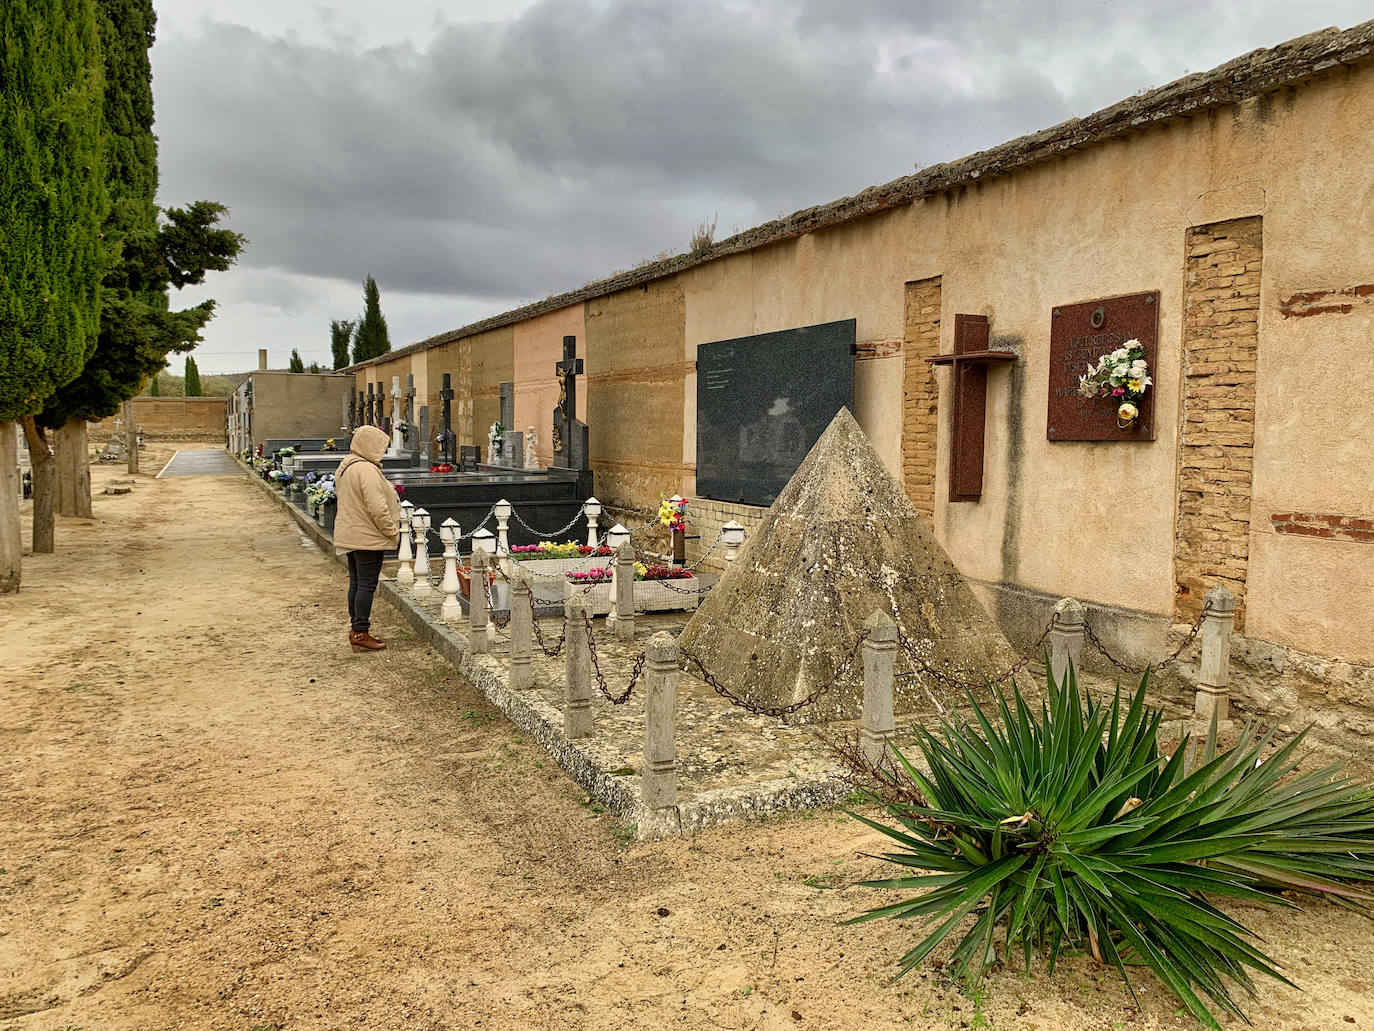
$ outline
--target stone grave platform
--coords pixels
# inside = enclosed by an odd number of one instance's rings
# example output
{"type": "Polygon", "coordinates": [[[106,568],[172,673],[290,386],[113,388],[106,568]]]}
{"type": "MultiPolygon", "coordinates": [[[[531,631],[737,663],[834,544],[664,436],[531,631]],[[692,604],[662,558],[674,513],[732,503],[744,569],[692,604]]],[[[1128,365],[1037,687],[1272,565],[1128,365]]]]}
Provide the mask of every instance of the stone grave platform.
{"type": "MultiPolygon", "coordinates": [[[[485,654],[471,651],[466,618],[455,628],[439,618],[443,595],[437,591],[419,598],[385,573],[378,594],[397,609],[418,635],[549,754],[593,798],[643,839],[690,833],[731,821],[832,806],[846,799],[854,789],[826,739],[858,739],[858,720],[792,724],[731,705],[700,678],[681,672],[677,686],[676,745],[678,785],[676,805],[656,809],[645,804],[641,789],[645,714],[642,678],[627,704],[614,706],[593,686],[593,734],[573,741],[564,734],[564,657],[549,658],[536,641],[531,664],[532,686],[521,691],[510,688],[509,631],[493,627],[485,654]]],[[[648,640],[661,630],[678,637],[691,614],[636,615],[634,641],[618,641],[602,619],[592,620],[598,665],[612,694],[622,693],[648,640]]],[[[937,714],[933,704],[896,716],[893,743],[915,756],[915,727],[932,722],[937,714]]],[[[338,561],[327,533],[279,492],[257,479],[265,493],[291,512],[326,557],[338,561]]],[[[552,648],[562,634],[563,619],[536,608],[542,639],[552,648]]],[[[1043,671],[1033,670],[1019,682],[1034,694],[1043,680],[1043,671]]],[[[1080,676],[1089,689],[1112,689],[1110,678],[1080,676]]],[[[1169,719],[1185,727],[1189,713],[1180,707],[1169,719]]]]}

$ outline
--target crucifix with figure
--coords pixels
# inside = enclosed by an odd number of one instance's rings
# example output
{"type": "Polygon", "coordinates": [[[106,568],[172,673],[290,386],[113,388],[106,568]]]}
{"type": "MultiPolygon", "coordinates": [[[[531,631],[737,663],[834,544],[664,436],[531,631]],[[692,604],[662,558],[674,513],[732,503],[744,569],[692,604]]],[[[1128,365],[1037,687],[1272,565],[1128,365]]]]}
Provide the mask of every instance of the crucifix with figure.
{"type": "Polygon", "coordinates": [[[576,336],[569,335],[563,338],[563,359],[556,364],[556,374],[559,384],[559,399],[553,414],[553,427],[552,444],[555,465],[563,468],[588,469],[588,427],[576,419],[576,377],[584,372],[584,361],[576,356],[576,336]]]}

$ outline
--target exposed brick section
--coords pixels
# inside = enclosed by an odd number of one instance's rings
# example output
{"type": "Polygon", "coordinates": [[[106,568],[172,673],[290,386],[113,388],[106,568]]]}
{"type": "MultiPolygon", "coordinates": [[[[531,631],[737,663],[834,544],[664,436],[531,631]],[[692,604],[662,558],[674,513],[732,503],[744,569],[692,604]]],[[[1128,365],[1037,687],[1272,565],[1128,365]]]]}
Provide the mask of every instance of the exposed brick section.
{"type": "Polygon", "coordinates": [[[1314,290],[1297,293],[1279,302],[1279,312],[1284,318],[1305,317],[1328,314],[1349,314],[1358,306],[1374,306],[1374,284],[1365,284],[1338,290],[1314,290]]]}
{"type": "Polygon", "coordinates": [[[936,448],[938,422],[938,392],[932,367],[925,359],[939,353],[940,333],[941,278],[936,277],[906,284],[902,435],[902,470],[904,487],[914,506],[928,519],[934,519],[936,448]]]}
{"type": "Polygon", "coordinates": [[[1360,543],[1374,543],[1374,517],[1359,517],[1320,513],[1275,513],[1270,516],[1272,528],[1278,533],[1308,536],[1331,540],[1360,543]]]}
{"type": "Polygon", "coordinates": [[[1179,490],[1174,567],[1177,594],[1175,612],[1180,621],[1193,621],[1201,611],[1205,594],[1214,586],[1225,585],[1237,596],[1236,626],[1243,628],[1251,514],[1252,475],[1263,220],[1254,216],[1188,230],[1184,307],[1182,413],[1178,484],[1179,490]]]}

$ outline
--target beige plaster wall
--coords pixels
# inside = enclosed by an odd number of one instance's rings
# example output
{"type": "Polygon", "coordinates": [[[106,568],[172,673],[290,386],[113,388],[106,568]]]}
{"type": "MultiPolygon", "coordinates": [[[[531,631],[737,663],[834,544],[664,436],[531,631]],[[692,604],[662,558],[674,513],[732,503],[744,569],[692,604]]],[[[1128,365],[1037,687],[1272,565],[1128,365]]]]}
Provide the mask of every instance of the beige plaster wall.
{"type": "Polygon", "coordinates": [[[1374,408],[1357,385],[1374,352],[1374,123],[1374,68],[1344,69],[1271,101],[1265,112],[1272,160],[1263,164],[1266,210],[1257,389],[1247,634],[1311,651],[1374,663],[1374,542],[1276,533],[1272,515],[1294,512],[1374,520],[1374,408]],[[1293,304],[1294,295],[1332,290],[1333,296],[1293,304]]]}
{"type": "Polygon", "coordinates": [[[656,507],[661,494],[679,493],[687,471],[682,461],[684,382],[688,367],[683,358],[685,316],[682,286],[675,277],[586,302],[587,358],[587,417],[589,429],[591,465],[596,474],[596,494],[605,503],[632,508],[656,507]]]}
{"type": "Polygon", "coordinates": [[[346,375],[318,374],[294,374],[282,372],[253,373],[253,405],[251,427],[252,442],[256,445],[269,438],[312,437],[327,438],[340,436],[340,422],[343,411],[343,400],[354,385],[354,378],[346,375]]]}
{"type": "MultiPolygon", "coordinates": [[[[1374,119],[1374,70],[1340,70],[1306,87],[1161,127],[862,221],[728,258],[682,273],[686,312],[685,360],[705,341],[854,317],[859,343],[879,350],[901,338],[904,282],[943,275],[941,350],[952,351],[954,313],[988,314],[995,346],[1019,351],[1020,362],[990,371],[983,497],[978,503],[948,503],[948,372],[938,371],[941,399],[935,523],[938,535],[961,570],[976,578],[1168,617],[1172,609],[1184,242],[1188,226],[1261,214],[1265,228],[1251,585],[1251,633],[1319,652],[1369,659],[1374,653],[1374,605],[1342,615],[1339,595],[1368,597],[1374,586],[1374,545],[1277,535],[1268,514],[1296,510],[1370,516],[1374,409],[1336,402],[1342,370],[1368,361],[1374,306],[1355,306],[1351,313],[1282,318],[1276,305],[1296,291],[1374,284],[1374,119]],[[1148,290],[1161,291],[1155,442],[1130,444],[1052,443],[1045,438],[1051,312],[1055,305],[1148,290]]],[[[856,363],[856,414],[893,472],[900,470],[900,362],[881,358],[856,363]]],[[[695,376],[684,381],[683,460],[694,461],[695,376]]]]}
{"type": "Polygon", "coordinates": [[[488,430],[500,415],[500,382],[514,380],[513,346],[514,342],[514,327],[505,327],[469,338],[471,353],[472,440],[464,439],[463,443],[475,443],[480,447],[483,460],[488,460],[488,430]]]}
{"type": "MultiPolygon", "coordinates": [[[[515,429],[524,432],[533,424],[538,435],[537,454],[542,465],[552,465],[552,412],[558,401],[559,386],[555,374],[555,366],[562,358],[562,340],[565,335],[577,336],[577,356],[586,358],[586,336],[585,305],[581,303],[519,323],[513,327],[513,360],[515,391],[515,429]]],[[[587,379],[585,375],[577,377],[576,400],[578,418],[585,422],[587,407],[587,379]]]]}

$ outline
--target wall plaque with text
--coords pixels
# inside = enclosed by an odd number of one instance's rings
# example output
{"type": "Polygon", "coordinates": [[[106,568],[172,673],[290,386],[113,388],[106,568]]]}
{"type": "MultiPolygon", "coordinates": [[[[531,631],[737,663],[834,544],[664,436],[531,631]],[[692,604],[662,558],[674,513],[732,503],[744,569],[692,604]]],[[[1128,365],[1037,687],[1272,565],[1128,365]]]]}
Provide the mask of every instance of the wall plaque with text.
{"type": "Polygon", "coordinates": [[[1134,338],[1145,348],[1150,376],[1158,383],[1157,351],[1159,292],[1155,291],[1057,306],[1053,309],[1050,348],[1047,438],[1052,441],[1149,441],[1155,438],[1154,417],[1156,386],[1151,386],[1138,404],[1139,415],[1134,424],[1124,430],[1118,427],[1116,411],[1121,400],[1109,397],[1085,398],[1079,394],[1079,379],[1099,358],[1134,338]]]}

